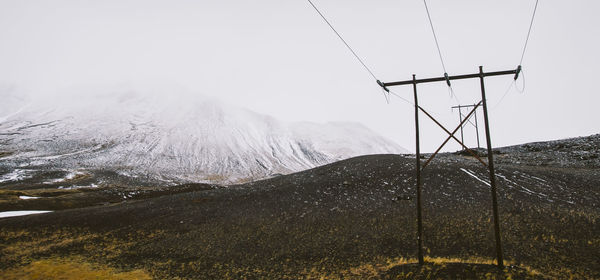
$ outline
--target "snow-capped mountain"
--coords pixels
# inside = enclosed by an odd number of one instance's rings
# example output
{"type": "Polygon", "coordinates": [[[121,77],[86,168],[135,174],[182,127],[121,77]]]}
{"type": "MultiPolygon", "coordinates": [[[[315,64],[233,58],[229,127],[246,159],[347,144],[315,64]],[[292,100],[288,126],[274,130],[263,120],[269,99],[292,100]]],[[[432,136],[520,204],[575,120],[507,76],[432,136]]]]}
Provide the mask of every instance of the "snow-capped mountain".
{"type": "Polygon", "coordinates": [[[57,97],[31,102],[9,95],[0,110],[0,165],[9,166],[73,169],[109,169],[133,176],[146,176],[181,181],[228,183],[299,171],[358,155],[385,153],[408,153],[405,149],[381,137],[362,125],[354,123],[332,123],[320,124],[304,122],[292,123],[279,121],[271,117],[228,105],[213,99],[186,95],[146,94],[142,95],[129,91],[80,97],[76,95],[57,97]]]}

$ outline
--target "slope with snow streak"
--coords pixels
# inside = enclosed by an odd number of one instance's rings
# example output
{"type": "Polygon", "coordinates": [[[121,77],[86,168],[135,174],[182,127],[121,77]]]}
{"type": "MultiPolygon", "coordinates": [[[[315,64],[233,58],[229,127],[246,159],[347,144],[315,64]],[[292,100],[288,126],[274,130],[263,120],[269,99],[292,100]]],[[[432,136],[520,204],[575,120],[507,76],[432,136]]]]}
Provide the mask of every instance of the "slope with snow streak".
{"type": "Polygon", "coordinates": [[[22,104],[17,112],[1,112],[7,116],[0,124],[0,135],[1,151],[5,156],[0,158],[1,165],[19,167],[46,167],[68,169],[95,168],[117,170],[122,173],[147,176],[178,181],[197,181],[227,183],[243,180],[264,178],[276,174],[284,174],[302,170],[358,155],[386,153],[407,153],[405,149],[379,136],[364,126],[353,123],[287,123],[244,109],[233,107],[211,99],[192,97],[169,98],[165,95],[143,96],[130,92],[97,96],[78,100],[59,100],[45,101],[43,105],[38,103],[22,104]]]}

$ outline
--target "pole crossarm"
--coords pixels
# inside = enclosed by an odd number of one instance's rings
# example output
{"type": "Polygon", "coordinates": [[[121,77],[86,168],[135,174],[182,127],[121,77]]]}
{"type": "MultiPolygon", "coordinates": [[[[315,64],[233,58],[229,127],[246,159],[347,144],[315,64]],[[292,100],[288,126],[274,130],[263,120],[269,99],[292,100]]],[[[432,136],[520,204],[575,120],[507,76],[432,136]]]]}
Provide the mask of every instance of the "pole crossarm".
{"type": "Polygon", "coordinates": [[[409,80],[394,82],[385,83],[383,82],[379,83],[384,89],[391,86],[407,85],[411,84],[415,84],[436,82],[440,82],[450,80],[455,80],[476,78],[493,76],[506,75],[515,75],[517,78],[521,70],[520,66],[516,69],[512,70],[491,72],[460,75],[444,77],[440,77],[432,78],[409,80]]]}
{"type": "Polygon", "coordinates": [[[453,109],[462,108],[471,108],[477,105],[473,104],[473,105],[470,104],[468,105],[459,105],[450,107],[453,109]]]}
{"type": "Polygon", "coordinates": [[[459,129],[475,111],[478,107],[478,106],[482,104],[481,100],[471,111],[466,117],[456,128],[453,132],[448,131],[447,129],[436,120],[432,116],[419,106],[419,109],[435,122],[439,126],[449,135],[445,141],[441,145],[430,157],[423,165],[421,169],[422,170],[427,166],[445,145],[449,140],[453,138],[455,140],[465,148],[469,152],[480,161],[483,165],[487,167],[487,164],[477,155],[460,141],[454,135],[459,129]]]}

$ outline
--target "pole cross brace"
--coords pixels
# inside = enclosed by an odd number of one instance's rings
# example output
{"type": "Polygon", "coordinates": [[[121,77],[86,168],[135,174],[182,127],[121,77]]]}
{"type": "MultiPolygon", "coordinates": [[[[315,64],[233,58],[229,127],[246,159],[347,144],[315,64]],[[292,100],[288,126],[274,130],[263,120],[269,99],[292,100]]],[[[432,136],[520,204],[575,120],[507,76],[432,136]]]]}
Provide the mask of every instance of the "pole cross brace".
{"type": "Polygon", "coordinates": [[[482,101],[478,102],[471,111],[465,118],[456,128],[452,133],[448,130],[433,117],[420,106],[418,106],[419,109],[445,131],[449,136],[441,145],[430,157],[423,165],[421,169],[422,171],[427,166],[451,138],[455,140],[482,164],[487,168],[487,164],[474,152],[469,148],[462,142],[455,137],[454,135],[464,124],[482,103],[482,101]]]}

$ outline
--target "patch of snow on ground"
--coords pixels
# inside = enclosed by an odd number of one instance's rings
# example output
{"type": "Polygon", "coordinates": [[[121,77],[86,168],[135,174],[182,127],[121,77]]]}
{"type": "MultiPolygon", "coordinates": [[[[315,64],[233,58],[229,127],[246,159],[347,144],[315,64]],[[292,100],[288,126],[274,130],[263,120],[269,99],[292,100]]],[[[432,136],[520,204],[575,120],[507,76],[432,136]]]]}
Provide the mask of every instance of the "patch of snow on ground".
{"type": "MultiPolygon", "coordinates": [[[[517,186],[519,185],[515,182],[509,179],[505,176],[499,173],[496,173],[496,176],[503,179],[509,183],[515,185],[513,186],[517,186]]],[[[513,187],[509,185],[508,185],[508,187],[513,187]]]]}
{"type": "Polygon", "coordinates": [[[74,189],[89,188],[96,188],[99,186],[97,185],[92,183],[91,185],[87,186],[79,186],[75,185],[67,187],[61,186],[58,187],[58,189],[70,190],[74,189]]]}
{"type": "Polygon", "coordinates": [[[23,195],[18,197],[20,198],[19,199],[27,200],[32,199],[38,199],[42,197],[25,196],[23,195]]]}
{"type": "Polygon", "coordinates": [[[460,168],[460,170],[466,173],[472,177],[483,183],[488,186],[491,186],[490,183],[478,177],[471,171],[464,169],[465,168],[460,168]]]}
{"type": "Polygon", "coordinates": [[[60,183],[74,179],[76,176],[80,175],[84,175],[87,173],[80,171],[73,171],[75,172],[70,172],[63,178],[53,179],[46,182],[44,183],[47,184],[60,183]]]}
{"type": "Polygon", "coordinates": [[[29,170],[21,169],[16,169],[11,172],[7,174],[0,176],[0,183],[7,182],[16,181],[20,181],[29,178],[31,178],[30,172],[29,170]]]}
{"type": "Polygon", "coordinates": [[[8,211],[0,212],[0,218],[13,217],[29,215],[36,214],[40,214],[45,213],[52,212],[54,211],[42,210],[30,210],[26,211],[8,211]]]}

